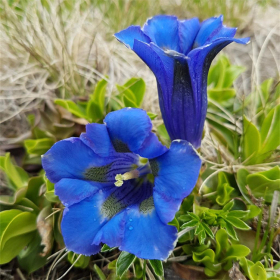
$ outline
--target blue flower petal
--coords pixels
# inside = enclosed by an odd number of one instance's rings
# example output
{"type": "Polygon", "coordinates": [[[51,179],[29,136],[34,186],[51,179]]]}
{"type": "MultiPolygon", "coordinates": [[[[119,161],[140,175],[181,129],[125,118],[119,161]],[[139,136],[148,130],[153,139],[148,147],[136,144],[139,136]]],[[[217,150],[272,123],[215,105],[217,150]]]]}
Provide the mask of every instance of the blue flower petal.
{"type": "Polygon", "coordinates": [[[167,259],[167,258],[174,248],[175,242],[177,239],[177,231],[175,227],[167,225],[161,221],[154,208],[148,213],[144,213],[140,211],[139,206],[134,206],[127,210],[126,222],[124,232],[124,236],[122,244],[119,248],[124,251],[131,253],[142,259],[154,259],[163,260],[167,259]]]}
{"type": "Polygon", "coordinates": [[[152,40],[147,36],[147,35],[143,33],[140,26],[131,26],[113,35],[117,38],[117,39],[128,47],[128,48],[133,49],[134,41],[136,39],[143,42],[148,43],[152,40]]]}
{"type": "Polygon", "coordinates": [[[121,156],[101,157],[94,153],[92,149],[86,145],[78,138],[70,138],[58,142],[52,146],[50,150],[42,157],[42,164],[48,178],[51,182],[55,183],[64,178],[68,178],[86,180],[103,183],[114,183],[116,174],[122,174],[132,169],[134,164],[138,163],[138,156],[131,154],[122,154],[121,156]]]}
{"type": "Polygon", "coordinates": [[[142,157],[150,159],[157,157],[163,154],[168,151],[168,148],[161,144],[157,137],[154,133],[150,132],[149,136],[147,137],[143,143],[141,148],[138,150],[134,151],[135,153],[140,155],[142,157]]]}
{"type": "Polygon", "coordinates": [[[78,203],[71,206],[65,209],[61,225],[62,234],[67,249],[74,252],[78,254],[82,254],[88,256],[95,254],[99,252],[101,247],[100,245],[92,245],[94,237],[100,229],[106,223],[108,219],[100,214],[99,210],[104,200],[104,195],[98,192],[96,195],[87,198],[78,203]]]}
{"type": "MultiPolygon", "coordinates": [[[[165,148],[161,145],[159,145],[158,140],[153,137],[150,137],[151,133],[152,125],[151,121],[147,114],[144,110],[131,108],[125,108],[118,111],[112,112],[107,115],[104,121],[106,125],[112,142],[117,152],[137,152],[137,151],[145,153],[146,148],[143,146],[146,140],[148,144],[153,144],[153,153],[157,154],[161,154],[165,148]]],[[[147,149],[147,155],[149,153],[147,149]]]]}
{"type": "Polygon", "coordinates": [[[207,107],[207,77],[210,66],[212,61],[219,52],[230,43],[234,42],[242,44],[247,44],[250,39],[248,38],[237,39],[233,38],[220,38],[215,40],[210,44],[194,49],[188,54],[189,60],[188,59],[189,71],[189,76],[193,78],[191,80],[192,86],[194,103],[196,106],[196,135],[197,135],[195,140],[191,139],[189,140],[195,147],[199,147],[201,141],[203,130],[204,122],[206,117],[207,107]]]}
{"type": "Polygon", "coordinates": [[[55,193],[59,198],[63,204],[67,207],[79,202],[88,197],[91,196],[97,192],[101,187],[102,189],[102,184],[92,183],[88,181],[73,179],[64,178],[59,181],[59,182],[55,184],[55,193]]]}
{"type": "Polygon", "coordinates": [[[179,140],[172,141],[172,143],[169,151],[151,162],[152,169],[155,176],[154,199],[154,203],[158,214],[163,222],[170,222],[174,217],[176,212],[179,208],[183,198],[190,194],[193,189],[198,178],[201,164],[201,160],[192,146],[187,141],[179,140]],[[169,212],[165,210],[169,208],[169,212]]]}
{"type": "Polygon", "coordinates": [[[101,243],[104,243],[111,247],[117,247],[121,246],[122,242],[123,242],[124,232],[127,219],[126,216],[127,215],[126,211],[122,211],[105,224],[98,232],[94,238],[93,243],[93,244],[97,245],[101,243]]]}
{"type": "Polygon", "coordinates": [[[54,183],[58,182],[61,178],[85,179],[83,174],[88,167],[92,164],[106,165],[106,163],[78,138],[73,137],[58,142],[54,144],[48,152],[42,156],[42,164],[47,176],[50,181],[54,183]]]}
{"type": "Polygon", "coordinates": [[[209,38],[219,31],[220,28],[222,28],[223,18],[222,14],[221,16],[217,17],[213,17],[206,20],[202,22],[200,29],[196,37],[193,48],[196,48],[204,45],[209,38]]]}
{"type": "Polygon", "coordinates": [[[97,154],[103,157],[106,157],[111,155],[115,155],[116,153],[112,144],[108,133],[107,128],[104,124],[91,123],[86,125],[86,133],[82,133],[80,137],[81,140],[88,146],[97,154]]]}
{"type": "Polygon", "coordinates": [[[174,16],[162,15],[157,15],[159,16],[155,16],[147,21],[143,27],[143,30],[145,34],[149,36],[150,39],[160,47],[164,49],[174,50],[175,51],[179,52],[180,50],[178,32],[178,22],[176,17],[174,16]]]}
{"type": "Polygon", "coordinates": [[[152,43],[148,45],[142,42],[135,40],[133,51],[145,62],[152,71],[157,79],[159,102],[163,119],[168,132],[171,138],[173,137],[173,128],[170,122],[172,118],[171,113],[171,104],[173,85],[174,59],[158,47],[152,43]]]}
{"type": "Polygon", "coordinates": [[[187,55],[190,50],[192,49],[194,42],[195,39],[200,28],[200,23],[198,18],[194,18],[187,20],[179,21],[179,28],[178,33],[179,31],[180,45],[180,52],[186,55],[187,55]]]}
{"type": "Polygon", "coordinates": [[[217,30],[217,32],[212,33],[212,35],[207,39],[206,44],[210,43],[216,40],[216,39],[223,38],[233,38],[235,36],[237,29],[238,28],[231,28],[224,26],[223,26],[217,30]]]}

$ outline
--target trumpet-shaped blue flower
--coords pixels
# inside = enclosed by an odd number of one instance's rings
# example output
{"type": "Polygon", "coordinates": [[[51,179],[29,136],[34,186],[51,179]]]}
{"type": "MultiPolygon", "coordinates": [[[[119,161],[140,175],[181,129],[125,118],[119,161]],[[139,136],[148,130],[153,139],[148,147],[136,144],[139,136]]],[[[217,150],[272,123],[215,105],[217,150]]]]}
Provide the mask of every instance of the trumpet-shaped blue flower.
{"type": "Polygon", "coordinates": [[[43,167],[49,180],[55,184],[55,192],[65,207],[61,227],[62,233],[67,249],[79,254],[90,255],[97,253],[103,243],[131,253],[141,258],[165,260],[174,247],[177,236],[177,231],[175,227],[167,224],[172,220],[182,201],[192,190],[198,177],[201,162],[196,152],[188,142],[177,140],[172,142],[170,150],[161,144],[155,134],[151,132],[152,124],[146,112],[140,109],[125,108],[121,110],[109,113],[106,117],[103,124],[87,124],[85,133],[78,137],[71,138],[57,142],[42,158],[43,167]]]}
{"type": "Polygon", "coordinates": [[[157,80],[159,100],[161,110],[164,122],[171,139],[183,139],[188,141],[193,144],[197,149],[200,145],[207,108],[207,76],[210,65],[215,56],[226,46],[232,42],[244,44],[248,43],[249,38],[239,39],[233,38],[236,32],[236,28],[229,28],[223,25],[223,16],[210,18],[200,23],[198,19],[194,18],[187,20],[178,20],[175,16],[159,15],[148,20],[141,30],[141,26],[131,26],[126,29],[115,34],[117,39],[135,52],[149,67],[153,72],[157,80]]]}

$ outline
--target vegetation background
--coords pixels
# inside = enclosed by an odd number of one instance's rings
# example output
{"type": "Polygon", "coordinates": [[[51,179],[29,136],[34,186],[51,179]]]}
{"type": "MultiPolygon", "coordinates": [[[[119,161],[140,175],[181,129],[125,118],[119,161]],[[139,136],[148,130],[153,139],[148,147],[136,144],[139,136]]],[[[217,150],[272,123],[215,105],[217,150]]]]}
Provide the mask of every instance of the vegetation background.
{"type": "MultiPolygon", "coordinates": [[[[52,185],[43,176],[39,157],[56,141],[74,135],[79,135],[89,121],[100,122],[109,111],[120,108],[132,103],[150,112],[154,127],[162,142],[169,144],[160,115],[155,78],[145,64],[131,51],[126,48],[113,37],[114,33],[132,25],[143,25],[148,17],[158,14],[172,14],[182,19],[196,17],[201,20],[222,14],[226,25],[238,28],[237,37],[251,37],[251,44],[245,47],[235,44],[230,44],[214,62],[209,74],[209,109],[201,151],[205,166],[195,192],[180,211],[176,224],[183,232],[183,238],[164,267],[166,279],[203,279],[207,277],[219,279],[238,279],[228,273],[232,265],[222,263],[222,258],[217,251],[220,236],[226,238],[223,231],[225,224],[217,222],[224,215],[213,210],[230,211],[231,200],[235,202],[232,209],[252,213],[246,220],[244,212],[239,218],[247,221],[239,227],[238,237],[240,243],[251,249],[250,265],[244,256],[233,256],[235,275],[241,273],[240,279],[272,279],[279,276],[280,247],[279,242],[279,202],[276,191],[280,191],[279,158],[279,121],[280,25],[280,7],[278,1],[270,0],[189,0],[115,0],[111,1],[97,0],[1,0],[0,5],[0,74],[0,156],[0,209],[2,214],[6,211],[22,211],[19,225],[15,219],[19,212],[13,212],[11,218],[19,228],[25,224],[25,218],[31,219],[34,225],[19,233],[14,233],[3,239],[8,226],[1,223],[0,248],[3,258],[0,270],[1,279],[47,279],[58,279],[74,263],[75,267],[63,279],[121,279],[115,277],[117,250],[105,252],[91,259],[81,257],[75,264],[77,256],[64,253],[59,228],[61,204],[54,194],[52,185]],[[31,247],[29,238],[17,245],[20,251],[4,244],[15,237],[19,240],[28,233],[36,241],[31,247]],[[41,232],[37,221],[43,221],[44,227],[54,233],[53,241],[41,232]],[[143,94],[143,100],[134,100],[131,84],[137,84],[136,94],[143,94]],[[196,220],[206,223],[206,230],[196,230],[196,220]],[[34,261],[45,245],[46,251],[38,264],[34,261]],[[247,226],[251,226],[250,234],[240,234],[247,226]],[[216,224],[209,222],[209,215],[215,215],[216,224]],[[212,238],[209,247],[202,247],[206,240],[212,238]],[[262,212],[255,211],[250,205],[257,206],[262,212]],[[249,180],[247,174],[259,174],[249,180]],[[49,226],[45,220],[50,216],[52,220],[49,226]],[[263,177],[265,182],[263,186],[258,185],[263,177]],[[36,213],[36,221],[32,219],[31,213],[36,213]],[[194,201],[198,208],[189,207],[194,201]],[[215,250],[214,258],[208,250],[215,250]],[[89,113],[93,107],[97,114],[89,113]],[[263,135],[271,141],[263,141],[263,135]],[[243,185],[238,178],[246,181],[243,185]],[[239,270],[237,260],[241,261],[239,270]]],[[[151,279],[162,277],[152,264],[147,265],[146,272],[142,260],[136,260],[124,277],[140,278],[146,275],[151,279]]],[[[228,241],[231,245],[237,240],[233,229],[228,241]]]]}

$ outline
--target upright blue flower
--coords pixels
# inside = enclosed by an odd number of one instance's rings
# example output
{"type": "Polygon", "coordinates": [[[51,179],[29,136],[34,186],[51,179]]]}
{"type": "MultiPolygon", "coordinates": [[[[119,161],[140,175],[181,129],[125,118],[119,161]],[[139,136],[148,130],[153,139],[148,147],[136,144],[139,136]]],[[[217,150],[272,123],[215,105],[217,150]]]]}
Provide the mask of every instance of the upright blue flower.
{"type": "Polygon", "coordinates": [[[135,52],[149,67],[153,72],[157,80],[160,107],[165,125],[171,139],[183,139],[189,141],[196,148],[200,147],[205,118],[207,109],[207,76],[210,65],[215,56],[227,45],[232,42],[247,44],[250,38],[238,39],[233,38],[236,32],[236,28],[229,28],[223,25],[223,16],[210,18],[200,23],[198,19],[194,18],[187,20],[178,20],[175,16],[159,15],[148,20],[141,30],[141,26],[131,26],[126,29],[114,35],[117,39],[135,52]]]}
{"type": "Polygon", "coordinates": [[[113,247],[117,246],[123,250],[145,259],[166,259],[173,249],[177,236],[176,227],[166,224],[172,220],[181,203],[183,198],[190,194],[197,180],[201,164],[200,158],[188,142],[181,140],[173,141],[169,150],[160,143],[155,134],[151,132],[152,124],[146,112],[140,109],[125,108],[108,114],[105,119],[103,124],[87,124],[85,132],[78,138],[71,138],[57,142],[42,158],[43,167],[49,180],[55,184],[55,192],[65,207],[61,225],[62,233],[67,249],[79,254],[90,255],[97,253],[103,243],[113,247]]]}

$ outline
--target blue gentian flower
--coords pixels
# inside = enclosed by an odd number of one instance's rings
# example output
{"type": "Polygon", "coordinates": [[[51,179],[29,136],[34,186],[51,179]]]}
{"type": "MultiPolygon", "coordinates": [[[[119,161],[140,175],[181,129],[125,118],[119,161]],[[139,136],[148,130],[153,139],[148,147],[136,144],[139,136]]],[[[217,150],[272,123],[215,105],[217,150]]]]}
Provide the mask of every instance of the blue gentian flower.
{"type": "Polygon", "coordinates": [[[200,23],[198,19],[194,18],[187,20],[178,20],[175,16],[159,15],[148,20],[141,30],[141,26],[131,26],[126,29],[114,35],[117,39],[135,52],[149,67],[153,72],[157,80],[159,101],[163,119],[167,130],[171,139],[183,139],[189,141],[196,148],[200,147],[205,118],[207,109],[207,76],[210,65],[215,56],[227,45],[233,42],[244,44],[249,43],[249,38],[239,39],[233,38],[236,32],[236,28],[229,28],[223,25],[223,16],[210,18],[200,23]]]}
{"type": "Polygon", "coordinates": [[[124,250],[144,259],[166,259],[173,248],[178,235],[175,227],[168,224],[174,217],[184,197],[190,194],[197,180],[201,164],[201,160],[191,145],[183,140],[173,141],[169,150],[161,144],[155,134],[151,132],[152,126],[151,122],[145,111],[140,109],[125,108],[118,111],[109,113],[102,124],[91,123],[86,126],[86,132],[79,137],[75,137],[57,142],[42,158],[42,163],[48,179],[55,184],[55,192],[65,207],[61,227],[63,237],[67,249],[79,254],[91,255],[100,251],[102,243],[124,250]]]}

